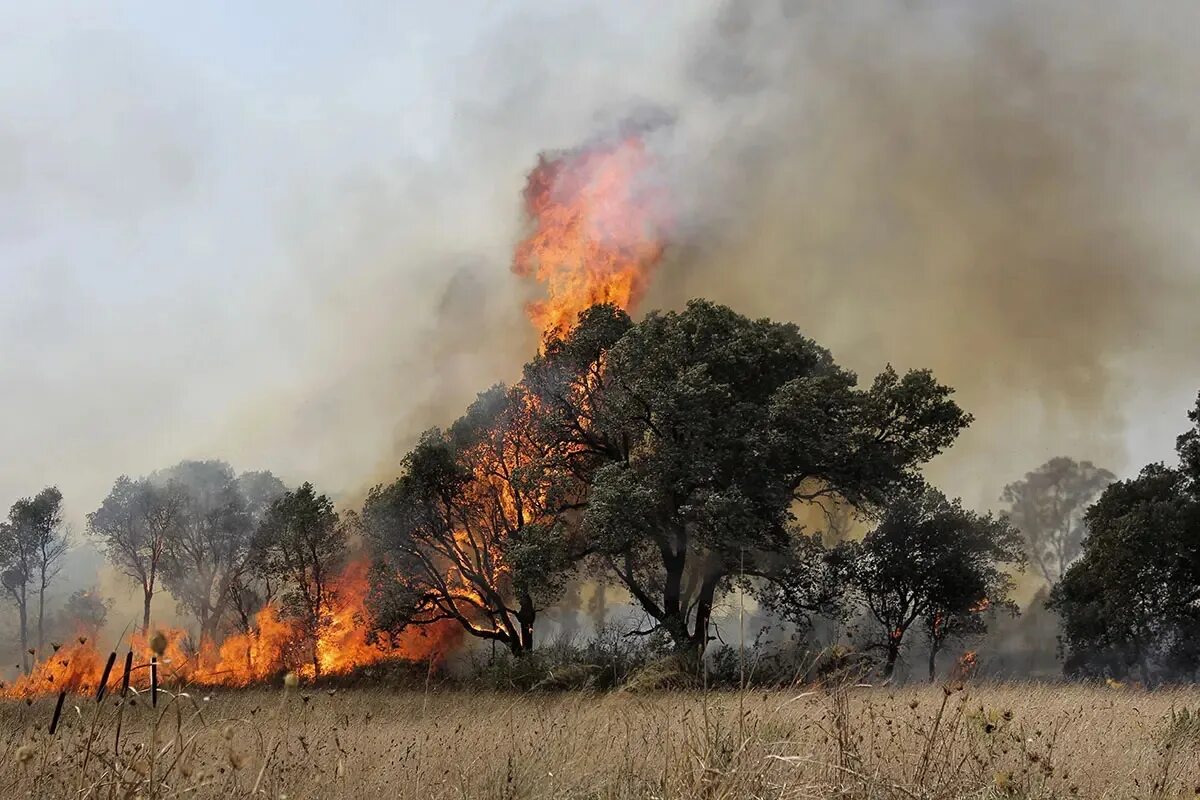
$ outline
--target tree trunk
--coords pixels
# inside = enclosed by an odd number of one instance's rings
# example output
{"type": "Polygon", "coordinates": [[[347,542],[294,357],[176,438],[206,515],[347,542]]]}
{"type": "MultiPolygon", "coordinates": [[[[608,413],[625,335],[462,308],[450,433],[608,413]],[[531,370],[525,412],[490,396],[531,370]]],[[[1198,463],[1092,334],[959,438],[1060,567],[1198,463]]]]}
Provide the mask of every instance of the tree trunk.
{"type": "Polygon", "coordinates": [[[662,624],[678,648],[689,648],[691,643],[682,605],[682,583],[685,559],[672,553],[663,547],[663,562],[666,572],[663,591],[663,609],[664,617],[662,624]]]}
{"type": "Polygon", "coordinates": [[[215,641],[215,637],[210,629],[210,618],[207,608],[202,608],[200,615],[200,623],[199,644],[198,651],[203,652],[205,641],[215,641]]]}
{"type": "Polygon", "coordinates": [[[520,647],[523,652],[531,651],[534,645],[533,628],[536,617],[536,609],[530,594],[521,595],[517,616],[520,627],[520,647]]]}
{"type": "Polygon", "coordinates": [[[707,645],[709,628],[716,587],[722,576],[718,575],[707,575],[702,583],[696,603],[696,614],[693,631],[690,637],[691,648],[698,658],[702,657],[707,645]]]}
{"type": "Polygon", "coordinates": [[[20,640],[21,644],[22,664],[23,671],[28,675],[31,670],[28,637],[27,608],[26,598],[23,595],[18,601],[20,640]]]}
{"type": "Polygon", "coordinates": [[[928,675],[931,683],[935,682],[936,678],[936,658],[940,648],[940,643],[931,639],[929,645],[928,668],[928,675]]]}
{"type": "Polygon", "coordinates": [[[893,676],[898,657],[900,646],[900,640],[895,638],[889,638],[884,674],[884,679],[889,679],[893,676]]]}
{"type": "Polygon", "coordinates": [[[38,595],[37,643],[37,650],[40,654],[44,647],[44,597],[46,586],[46,582],[43,576],[38,595]]]}
{"type": "Polygon", "coordinates": [[[151,614],[151,603],[153,592],[149,589],[144,589],[143,618],[142,632],[144,636],[148,636],[151,614]]]}

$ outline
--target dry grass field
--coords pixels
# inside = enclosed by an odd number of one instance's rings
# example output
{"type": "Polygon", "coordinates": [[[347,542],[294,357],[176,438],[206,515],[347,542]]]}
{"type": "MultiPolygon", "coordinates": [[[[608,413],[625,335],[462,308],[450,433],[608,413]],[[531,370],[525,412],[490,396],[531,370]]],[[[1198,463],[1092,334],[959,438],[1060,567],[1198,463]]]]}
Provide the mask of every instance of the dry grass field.
{"type": "Polygon", "coordinates": [[[2,705],[2,797],[142,798],[209,797],[337,798],[386,797],[390,800],[450,798],[822,798],[1192,798],[1200,787],[1200,722],[1187,710],[1200,708],[1200,690],[1149,691],[1070,685],[1007,684],[904,688],[814,687],[768,692],[469,693],[464,691],[316,690],[301,688],[161,696],[157,711],[142,697],[122,711],[116,700],[68,702],[55,736],[46,734],[55,699],[2,705]]]}

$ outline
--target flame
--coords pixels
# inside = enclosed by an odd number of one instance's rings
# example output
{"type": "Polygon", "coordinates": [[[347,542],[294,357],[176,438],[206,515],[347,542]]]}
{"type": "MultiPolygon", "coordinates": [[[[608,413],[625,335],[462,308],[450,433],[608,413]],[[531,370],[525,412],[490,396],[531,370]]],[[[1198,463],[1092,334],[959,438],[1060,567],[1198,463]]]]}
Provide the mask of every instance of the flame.
{"type": "Polygon", "coordinates": [[[528,178],[524,194],[524,208],[533,229],[515,250],[513,272],[523,277],[533,277],[545,287],[546,299],[530,303],[527,310],[531,320],[545,338],[565,334],[581,311],[597,303],[611,303],[629,311],[643,296],[653,269],[662,259],[670,226],[665,190],[655,178],[655,161],[642,136],[635,132],[548,156],[543,153],[528,178]]]}
{"type": "Polygon", "coordinates": [[[983,597],[968,610],[972,613],[981,613],[986,611],[990,608],[991,602],[989,598],[983,597]]]}
{"type": "MultiPolygon", "coordinates": [[[[455,623],[444,621],[375,642],[369,641],[366,606],[369,562],[364,557],[352,560],[333,582],[335,599],[315,643],[310,641],[297,621],[282,614],[277,604],[267,604],[256,615],[250,632],[227,636],[219,645],[207,644],[197,653],[191,651],[189,633],[179,629],[163,629],[168,645],[159,660],[160,680],[164,685],[187,685],[207,687],[242,687],[270,680],[291,669],[310,679],[316,673],[311,658],[314,647],[323,676],[345,674],[364,666],[393,658],[438,664],[459,642],[463,632],[455,623]]],[[[31,672],[0,688],[0,697],[21,698],[53,694],[63,690],[75,693],[93,693],[102,677],[107,656],[85,637],[81,637],[36,664],[31,672]]],[[[129,683],[139,689],[150,686],[149,663],[153,654],[145,634],[132,635],[128,647],[133,651],[135,668],[129,683]]],[[[124,660],[119,657],[107,680],[110,689],[120,688],[124,660]]]]}

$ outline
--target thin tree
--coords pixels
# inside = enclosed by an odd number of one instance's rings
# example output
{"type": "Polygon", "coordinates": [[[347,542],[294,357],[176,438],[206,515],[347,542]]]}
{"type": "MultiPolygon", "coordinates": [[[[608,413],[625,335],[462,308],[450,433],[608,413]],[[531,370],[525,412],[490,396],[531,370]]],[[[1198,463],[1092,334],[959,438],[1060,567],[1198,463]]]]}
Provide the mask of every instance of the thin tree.
{"type": "Polygon", "coordinates": [[[1067,569],[1082,553],[1082,543],[1086,533],[1085,513],[1087,508],[1116,477],[1112,473],[1088,461],[1078,462],[1066,457],[1058,457],[1050,460],[1018,481],[1006,486],[1000,499],[1009,506],[1005,514],[1024,536],[1027,555],[1035,568],[1051,587],[1059,581],[1067,569]]]}
{"type": "Polygon", "coordinates": [[[28,673],[30,668],[30,656],[28,620],[29,580],[32,573],[33,555],[28,541],[17,535],[11,521],[0,522],[0,556],[3,566],[0,581],[10,596],[17,609],[19,624],[19,638],[23,671],[28,673]]]}
{"type": "Polygon", "coordinates": [[[11,572],[7,571],[4,583],[17,601],[21,615],[22,643],[23,649],[28,650],[28,591],[31,586],[37,594],[37,651],[41,652],[44,642],[45,620],[45,593],[60,569],[69,543],[62,516],[62,493],[55,487],[48,487],[33,497],[18,500],[10,509],[7,537],[10,541],[5,550],[13,554],[11,572]]]}
{"type": "Polygon", "coordinates": [[[315,677],[320,675],[319,635],[327,624],[329,610],[337,595],[332,580],[345,555],[347,532],[328,497],[317,494],[311,483],[306,482],[296,490],[287,492],[272,503],[256,533],[253,546],[257,569],[265,575],[277,576],[289,584],[282,596],[288,611],[299,620],[312,645],[312,661],[315,677]]]}
{"type": "Polygon", "coordinates": [[[126,476],[120,476],[100,508],[88,515],[88,529],[101,539],[108,559],[116,569],[139,584],[143,595],[142,631],[149,632],[152,600],[156,592],[168,543],[178,532],[185,508],[185,496],[179,485],[158,486],[145,479],[135,481],[126,476]]]}

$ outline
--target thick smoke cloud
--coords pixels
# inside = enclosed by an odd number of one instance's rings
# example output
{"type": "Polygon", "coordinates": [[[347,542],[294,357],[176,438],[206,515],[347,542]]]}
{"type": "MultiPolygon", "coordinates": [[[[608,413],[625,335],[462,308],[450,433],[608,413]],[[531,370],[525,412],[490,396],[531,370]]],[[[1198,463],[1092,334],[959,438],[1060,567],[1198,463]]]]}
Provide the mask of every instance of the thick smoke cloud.
{"type": "Polygon", "coordinates": [[[47,7],[5,12],[4,29],[26,32],[0,51],[6,117],[0,124],[0,380],[6,403],[0,438],[0,502],[59,483],[77,531],[118,473],[142,474],[184,458],[227,458],[239,469],[270,468],[290,482],[310,479],[352,504],[366,486],[394,473],[399,456],[425,426],[448,423],[487,384],[515,378],[537,341],[520,308],[531,291],[508,272],[524,175],[540,150],[570,147],[648,107],[675,120],[653,139],[678,204],[679,240],[655,278],[647,308],[706,296],[752,314],[792,320],[865,376],[886,364],[932,367],[978,419],[954,450],[934,465],[934,478],[975,506],[993,505],[1000,486],[1060,452],[1126,471],[1167,455],[1196,384],[1200,246],[1192,219],[1200,208],[1198,61],[1188,37],[1199,13],[1188,3],[997,2],[723,3],[712,0],[648,12],[642,4],[456,4],[454,11],[368,3],[328,16],[290,7],[254,17],[149,4],[87,19],[47,7]]]}
{"type": "Polygon", "coordinates": [[[718,297],[749,313],[792,319],[854,366],[871,373],[889,360],[902,367],[928,366],[953,387],[978,422],[932,471],[947,487],[979,505],[994,503],[997,486],[1058,452],[1074,453],[1125,469],[1168,453],[1169,434],[1144,443],[1148,415],[1168,415],[1178,428],[1198,377],[1193,356],[1200,332],[1192,309],[1200,287],[1195,241],[1186,221],[1197,211],[1196,121],[1196,58],[1175,31],[1196,21],[1194,11],[1175,5],[1150,15],[1120,4],[1091,4],[855,3],[727,6],[688,63],[694,84],[719,110],[682,150],[680,173],[695,181],[699,229],[657,286],[665,305],[691,294],[718,297]]]}

